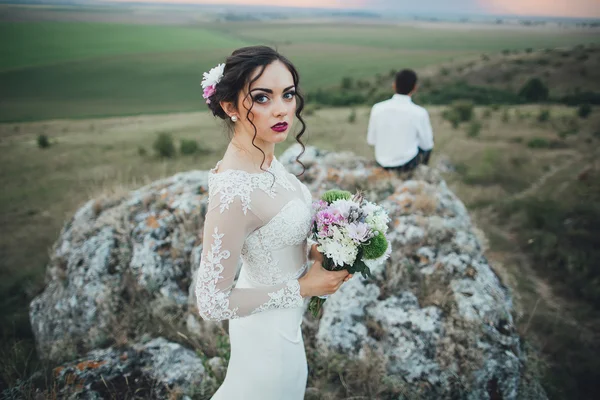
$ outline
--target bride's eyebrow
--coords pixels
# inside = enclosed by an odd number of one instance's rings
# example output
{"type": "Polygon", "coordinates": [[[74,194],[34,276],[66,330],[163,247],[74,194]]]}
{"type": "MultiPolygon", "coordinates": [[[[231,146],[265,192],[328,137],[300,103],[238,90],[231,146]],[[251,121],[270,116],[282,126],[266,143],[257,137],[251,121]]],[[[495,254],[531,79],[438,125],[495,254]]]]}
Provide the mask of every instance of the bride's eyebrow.
{"type": "MultiPolygon", "coordinates": [[[[250,91],[250,92],[257,91],[263,91],[271,94],[274,92],[270,89],[264,88],[255,88],[251,90],[250,91]]],[[[286,92],[291,89],[295,87],[295,84],[284,89],[283,92],[286,92]]]]}

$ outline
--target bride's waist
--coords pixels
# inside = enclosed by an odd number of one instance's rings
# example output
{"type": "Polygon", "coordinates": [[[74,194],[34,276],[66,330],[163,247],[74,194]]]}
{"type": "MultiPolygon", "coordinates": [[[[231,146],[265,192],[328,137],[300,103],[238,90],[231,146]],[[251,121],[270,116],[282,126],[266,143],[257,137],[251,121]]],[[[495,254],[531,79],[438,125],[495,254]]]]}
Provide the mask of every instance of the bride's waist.
{"type": "Polygon", "coordinates": [[[305,263],[296,268],[285,271],[263,269],[262,266],[254,266],[243,263],[241,268],[236,287],[241,288],[262,288],[279,285],[280,284],[291,280],[298,279],[305,274],[311,262],[305,262],[305,263]]]}

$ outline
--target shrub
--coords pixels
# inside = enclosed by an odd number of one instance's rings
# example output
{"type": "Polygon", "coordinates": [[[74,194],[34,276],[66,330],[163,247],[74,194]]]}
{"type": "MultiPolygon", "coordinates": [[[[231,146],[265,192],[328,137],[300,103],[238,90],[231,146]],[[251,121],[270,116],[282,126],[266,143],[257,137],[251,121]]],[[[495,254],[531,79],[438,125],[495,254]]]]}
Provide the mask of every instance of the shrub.
{"type": "Polygon", "coordinates": [[[545,122],[549,121],[551,115],[549,109],[542,109],[538,115],[537,119],[539,123],[540,122],[545,122]]]}
{"type": "Polygon", "coordinates": [[[537,64],[541,66],[546,66],[550,64],[550,60],[546,58],[541,58],[537,60],[537,64]]]}
{"type": "Polygon", "coordinates": [[[39,148],[44,149],[50,147],[50,142],[48,136],[43,134],[40,134],[37,138],[37,143],[39,148]]]}
{"type": "Polygon", "coordinates": [[[348,117],[348,122],[352,124],[356,122],[357,115],[355,110],[353,109],[348,117]]]}
{"type": "Polygon", "coordinates": [[[137,150],[139,156],[144,157],[147,155],[147,151],[145,147],[141,146],[139,146],[137,150]]]}
{"type": "Polygon", "coordinates": [[[490,118],[492,114],[492,110],[490,109],[485,109],[482,115],[483,118],[490,118]]]}
{"type": "Polygon", "coordinates": [[[564,96],[560,100],[561,102],[572,106],[576,106],[584,104],[596,105],[600,105],[600,92],[594,92],[586,91],[564,96]]]}
{"type": "Polygon", "coordinates": [[[352,89],[353,85],[353,81],[351,77],[343,77],[341,83],[341,88],[347,90],[352,89]]]}
{"type": "Polygon", "coordinates": [[[547,100],[549,95],[549,91],[546,85],[538,78],[532,78],[523,86],[519,92],[519,96],[525,100],[531,102],[538,102],[547,100]]]}
{"type": "Polygon", "coordinates": [[[439,87],[425,93],[421,92],[419,97],[424,103],[435,104],[449,104],[457,100],[469,100],[478,105],[505,104],[510,104],[521,103],[522,99],[516,94],[509,91],[485,86],[473,86],[459,81],[439,87]]]}
{"type": "Polygon", "coordinates": [[[456,129],[459,127],[461,121],[459,116],[455,110],[451,109],[447,109],[442,113],[443,118],[450,122],[453,128],[456,129]]]}
{"type": "Polygon", "coordinates": [[[481,131],[482,125],[480,122],[475,120],[476,121],[472,121],[468,128],[467,133],[468,137],[474,138],[479,136],[481,131]]]}
{"type": "Polygon", "coordinates": [[[452,103],[452,108],[453,112],[455,112],[460,122],[464,122],[472,120],[474,105],[472,101],[463,100],[459,100],[452,103]]]}
{"type": "Polygon", "coordinates": [[[528,48],[524,51],[529,54],[533,52],[533,49],[532,48],[528,48]]]}
{"type": "Polygon", "coordinates": [[[574,117],[563,116],[559,122],[558,133],[561,138],[564,138],[570,135],[578,134],[579,130],[579,125],[577,119],[574,117]]]}
{"type": "Polygon", "coordinates": [[[183,139],[180,142],[180,153],[184,155],[191,155],[197,153],[199,149],[197,141],[193,140],[183,139]]]}
{"type": "Polygon", "coordinates": [[[533,138],[527,142],[527,146],[534,149],[539,148],[548,148],[551,146],[550,145],[549,141],[543,138],[533,138]]]}
{"type": "Polygon", "coordinates": [[[174,157],[176,150],[171,135],[167,133],[162,133],[158,135],[153,144],[153,148],[158,156],[166,158],[174,157]]]}
{"type": "Polygon", "coordinates": [[[590,104],[583,104],[579,106],[577,113],[579,117],[583,118],[587,118],[590,114],[592,110],[590,104]]]}
{"type": "Polygon", "coordinates": [[[503,110],[502,119],[501,117],[502,122],[507,123],[510,121],[510,116],[509,109],[505,109],[503,110]]]}

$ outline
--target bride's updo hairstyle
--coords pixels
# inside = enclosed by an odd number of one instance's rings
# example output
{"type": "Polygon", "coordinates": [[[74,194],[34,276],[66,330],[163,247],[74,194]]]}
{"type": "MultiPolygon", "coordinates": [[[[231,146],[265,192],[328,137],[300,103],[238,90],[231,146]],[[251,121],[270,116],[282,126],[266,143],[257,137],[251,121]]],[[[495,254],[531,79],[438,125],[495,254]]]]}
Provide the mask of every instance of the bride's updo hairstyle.
{"type": "MultiPolygon", "coordinates": [[[[305,101],[299,90],[299,75],[296,68],[287,58],[268,46],[250,46],[237,49],[226,59],[222,77],[214,87],[214,91],[207,99],[208,106],[214,115],[232,124],[227,113],[221,107],[220,102],[231,102],[240,111],[238,101],[240,92],[260,78],[267,66],[276,61],[283,63],[291,73],[296,90],[297,105],[295,114],[302,127],[295,138],[302,148],[301,153],[296,157],[296,161],[303,167],[303,171],[300,175],[304,174],[305,166],[299,159],[305,151],[305,146],[300,139],[306,129],[306,125],[301,115],[305,105],[305,101]],[[252,74],[258,69],[258,74],[251,79],[252,74]]],[[[257,129],[250,117],[254,103],[253,97],[248,93],[245,98],[250,98],[251,104],[246,113],[246,119],[253,125],[255,133],[251,144],[263,153],[263,164],[266,156],[263,151],[253,143],[257,135],[257,129]]]]}

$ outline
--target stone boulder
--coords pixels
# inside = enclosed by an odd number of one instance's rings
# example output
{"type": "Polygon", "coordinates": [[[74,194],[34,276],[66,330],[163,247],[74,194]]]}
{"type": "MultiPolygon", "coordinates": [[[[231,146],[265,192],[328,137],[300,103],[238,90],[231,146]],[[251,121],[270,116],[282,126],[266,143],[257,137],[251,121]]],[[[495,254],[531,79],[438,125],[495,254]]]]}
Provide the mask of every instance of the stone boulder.
{"type": "Polygon", "coordinates": [[[54,370],[58,391],[57,395],[63,399],[94,400],[109,398],[158,399],[168,398],[170,394],[193,394],[207,397],[216,390],[216,382],[206,371],[202,362],[193,351],[178,344],[169,342],[163,338],[157,338],[143,344],[137,344],[123,348],[112,348],[93,350],[86,355],[54,370]]]}
{"type": "MultiPolygon", "coordinates": [[[[389,235],[393,250],[390,260],[374,270],[374,279],[365,279],[359,276],[344,284],[339,291],[325,302],[318,328],[311,330],[311,317],[306,315],[305,336],[315,334],[318,350],[358,358],[381,354],[388,376],[398,378],[415,389],[414,394],[422,399],[464,398],[469,399],[517,399],[525,359],[520,347],[520,340],[513,323],[511,290],[503,284],[488,263],[464,205],[450,190],[434,168],[421,167],[412,173],[400,174],[385,171],[349,153],[326,153],[310,147],[302,158],[307,170],[303,179],[310,187],[314,198],[329,189],[361,190],[370,200],[380,203],[388,210],[392,221],[389,235]]],[[[293,171],[300,172],[301,168],[292,162],[301,148],[294,146],[280,157],[293,171]]]]}
{"type": "MultiPolygon", "coordinates": [[[[399,176],[376,167],[373,163],[349,153],[331,153],[308,147],[302,159],[307,169],[301,177],[316,198],[328,188],[359,189],[370,199],[384,205],[392,218],[390,237],[394,249],[389,261],[374,270],[374,279],[353,278],[326,302],[319,321],[306,314],[304,330],[307,345],[317,347],[322,354],[334,353],[358,360],[379,353],[386,374],[410,386],[417,398],[516,399],[526,359],[514,328],[510,289],[504,286],[488,263],[466,209],[433,168],[421,167],[412,174],[399,176]]],[[[188,396],[199,388],[208,392],[223,376],[228,352],[221,323],[202,321],[195,306],[193,279],[202,249],[201,235],[207,204],[207,171],[189,171],[151,184],[134,191],[95,199],[84,205],[65,225],[50,257],[46,288],[30,305],[30,318],[40,357],[65,364],[56,372],[63,383],[76,382],[77,398],[100,398],[109,393],[104,389],[130,383],[129,377],[139,380],[132,387],[146,391],[148,398],[161,398],[167,391],[178,390],[188,396]]],[[[300,148],[294,145],[278,158],[293,173],[303,170],[294,160],[300,148]]],[[[311,388],[311,396],[318,396],[318,390],[311,388]]],[[[64,393],[73,393],[63,385],[64,393]]]]}

